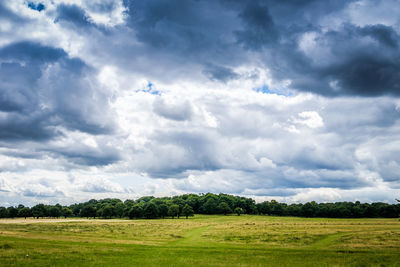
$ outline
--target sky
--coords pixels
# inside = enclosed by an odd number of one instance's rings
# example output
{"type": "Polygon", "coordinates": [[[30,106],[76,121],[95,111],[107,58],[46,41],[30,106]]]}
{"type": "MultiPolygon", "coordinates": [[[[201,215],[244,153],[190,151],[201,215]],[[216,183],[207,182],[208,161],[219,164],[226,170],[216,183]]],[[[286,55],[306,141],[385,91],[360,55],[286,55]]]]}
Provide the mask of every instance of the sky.
{"type": "Polygon", "coordinates": [[[188,193],[223,193],[253,197],[256,201],[275,200],[287,203],[353,201],[394,203],[400,196],[400,28],[400,0],[134,0],[0,0],[0,205],[69,204],[88,200],[106,198],[135,199],[145,195],[170,196],[188,193]]]}

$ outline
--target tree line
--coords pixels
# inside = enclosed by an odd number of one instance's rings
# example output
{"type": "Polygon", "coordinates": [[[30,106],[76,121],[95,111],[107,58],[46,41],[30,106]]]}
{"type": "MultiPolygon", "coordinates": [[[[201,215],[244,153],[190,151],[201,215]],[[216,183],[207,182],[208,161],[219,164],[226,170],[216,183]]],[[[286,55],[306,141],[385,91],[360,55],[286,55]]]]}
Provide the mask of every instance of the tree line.
{"type": "Polygon", "coordinates": [[[216,194],[209,193],[205,194],[186,194],[178,196],[157,198],[152,196],[148,196],[142,197],[136,200],[127,200],[123,201],[115,198],[109,198],[98,200],[92,199],[86,202],[73,204],[68,206],[63,206],[59,204],[53,205],[38,204],[32,207],[26,207],[22,205],[6,207],[0,207],[0,218],[31,217],[37,218],[50,217],[56,218],[61,217],[112,218],[125,218],[136,219],[145,218],[149,219],[162,218],[179,218],[183,216],[187,218],[196,214],[235,214],[239,215],[244,214],[252,214],[282,216],[313,217],[346,218],[372,218],[376,217],[393,218],[398,217],[400,212],[400,204],[391,204],[380,202],[373,203],[347,202],[325,203],[308,202],[304,204],[292,204],[280,203],[274,200],[257,203],[253,199],[249,198],[224,194],[216,194]]]}

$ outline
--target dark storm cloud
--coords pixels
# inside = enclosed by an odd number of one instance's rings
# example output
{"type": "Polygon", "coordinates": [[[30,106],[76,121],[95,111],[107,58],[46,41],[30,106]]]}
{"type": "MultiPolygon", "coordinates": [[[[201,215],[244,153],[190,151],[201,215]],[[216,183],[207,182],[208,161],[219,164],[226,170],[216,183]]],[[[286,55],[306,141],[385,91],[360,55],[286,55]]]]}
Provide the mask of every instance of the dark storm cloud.
{"type": "Polygon", "coordinates": [[[70,22],[74,24],[78,27],[87,27],[92,25],[88,17],[83,9],[76,5],[61,4],[57,6],[57,16],[55,20],[55,22],[59,22],[63,21],[70,22]]]}
{"type": "Polygon", "coordinates": [[[97,29],[105,32],[104,27],[99,25],[95,24],[88,14],[80,7],[74,4],[61,4],[57,6],[56,14],[57,12],[56,17],[54,21],[55,23],[59,23],[69,27],[73,28],[78,31],[93,29],[97,29]]]}
{"type": "Polygon", "coordinates": [[[4,118],[0,119],[0,139],[10,141],[45,141],[61,134],[57,129],[53,128],[55,126],[50,124],[50,116],[46,114],[39,114],[41,113],[21,115],[11,113],[4,118]]]}
{"type": "Polygon", "coordinates": [[[256,50],[261,48],[268,43],[275,42],[278,37],[278,32],[275,26],[267,5],[258,1],[248,2],[244,7],[239,13],[239,17],[242,21],[244,25],[244,29],[242,30],[235,31],[236,36],[239,43],[244,44],[245,48],[256,50]]]}
{"type": "Polygon", "coordinates": [[[212,80],[216,80],[220,81],[225,82],[230,80],[239,78],[239,75],[236,73],[230,68],[225,67],[212,64],[211,64],[207,66],[206,67],[203,72],[205,74],[212,80]]]}
{"type": "Polygon", "coordinates": [[[28,41],[8,45],[0,49],[0,110],[6,113],[0,119],[0,139],[5,140],[47,140],[60,135],[59,127],[95,134],[109,133],[111,129],[108,120],[102,121],[90,115],[98,109],[98,104],[105,105],[107,111],[107,95],[97,92],[90,83],[85,80],[92,71],[83,61],[77,58],[70,58],[64,50],[43,45],[28,41]],[[95,103],[92,99],[96,99],[95,103]]]}
{"type": "Polygon", "coordinates": [[[62,157],[66,159],[70,162],[80,165],[93,166],[102,166],[111,164],[116,162],[120,160],[121,158],[117,150],[108,147],[102,146],[98,149],[91,148],[83,145],[73,147],[63,147],[59,148],[55,147],[43,151],[52,153],[54,157],[62,157]]]}
{"type": "Polygon", "coordinates": [[[400,95],[400,53],[398,48],[399,36],[391,27],[380,25],[361,27],[355,27],[347,24],[341,31],[333,31],[323,34],[319,38],[328,44],[328,48],[332,53],[331,58],[327,59],[333,62],[326,66],[313,66],[309,63],[310,69],[301,75],[314,77],[311,83],[295,80],[293,85],[305,90],[309,89],[311,91],[328,95],[339,95],[343,94],[369,96],[376,96],[384,94],[400,95]],[[335,82],[335,86],[330,85],[335,82]]]}
{"type": "Polygon", "coordinates": [[[150,50],[149,53],[153,50],[157,53],[167,53],[176,57],[198,63],[202,65],[207,65],[216,61],[220,64],[227,62],[233,62],[243,58],[241,54],[234,52],[238,49],[234,31],[239,25],[236,18],[237,15],[229,9],[223,8],[218,1],[174,0],[170,1],[164,0],[151,0],[149,1],[124,1],[127,8],[127,23],[128,27],[132,28],[137,39],[144,44],[150,50]]]}
{"type": "Polygon", "coordinates": [[[61,49],[59,49],[40,45],[40,44],[27,41],[23,41],[25,42],[20,42],[9,45],[0,49],[0,58],[4,60],[18,60],[23,62],[27,61],[41,64],[47,62],[52,62],[56,61],[62,57],[66,57],[68,55],[61,49]]]}
{"type": "Polygon", "coordinates": [[[8,156],[16,158],[29,159],[39,159],[43,158],[44,154],[40,153],[37,152],[39,151],[31,150],[23,151],[23,150],[19,148],[20,149],[14,149],[6,150],[1,154],[8,156]]]}
{"type": "Polygon", "coordinates": [[[359,29],[360,34],[366,36],[370,36],[378,41],[384,45],[391,47],[396,48],[398,47],[399,39],[399,35],[394,31],[392,27],[390,27],[383,25],[379,24],[377,25],[369,25],[359,29]]]}
{"type": "Polygon", "coordinates": [[[349,95],[369,96],[390,95],[400,95],[400,68],[399,35],[391,26],[379,25],[356,26],[347,21],[343,21],[341,26],[334,30],[324,30],[323,19],[347,9],[353,1],[275,1],[271,0],[247,1],[222,0],[218,1],[183,1],[179,0],[169,1],[162,0],[142,1],[126,1],[128,26],[132,28],[138,40],[159,53],[163,51],[178,58],[184,58],[203,66],[203,74],[214,80],[226,81],[237,78],[232,69],[250,60],[248,52],[251,51],[254,57],[261,59],[277,80],[292,80],[291,88],[301,91],[307,91],[328,96],[349,95]],[[316,32],[315,47],[310,49],[309,54],[299,48],[299,43],[306,33],[316,32]],[[323,47],[328,53],[324,55],[313,53],[323,47]]]}
{"type": "Polygon", "coordinates": [[[20,23],[26,21],[26,19],[21,17],[13,12],[7,7],[3,1],[1,2],[0,3],[0,18],[7,19],[15,23],[20,23]]]}

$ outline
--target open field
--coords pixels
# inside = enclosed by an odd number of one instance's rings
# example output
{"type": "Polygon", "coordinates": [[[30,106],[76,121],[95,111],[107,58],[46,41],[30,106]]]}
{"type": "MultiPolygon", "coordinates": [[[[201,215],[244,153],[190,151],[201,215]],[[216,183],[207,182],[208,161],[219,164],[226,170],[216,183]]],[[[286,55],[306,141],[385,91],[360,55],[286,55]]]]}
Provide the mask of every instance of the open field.
{"type": "Polygon", "coordinates": [[[252,216],[211,216],[198,215],[188,219],[128,220],[44,219],[12,219],[0,220],[0,266],[14,265],[21,266],[140,266],[400,266],[400,221],[396,219],[311,219],[287,217],[252,216]]]}

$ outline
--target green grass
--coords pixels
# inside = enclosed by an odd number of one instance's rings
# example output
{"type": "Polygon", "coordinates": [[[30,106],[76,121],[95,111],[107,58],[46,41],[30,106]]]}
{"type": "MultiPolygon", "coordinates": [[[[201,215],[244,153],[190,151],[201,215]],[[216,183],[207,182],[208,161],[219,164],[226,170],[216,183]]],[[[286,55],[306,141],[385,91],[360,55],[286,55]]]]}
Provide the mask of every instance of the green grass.
{"type": "Polygon", "coordinates": [[[311,219],[287,217],[252,216],[207,216],[197,215],[193,218],[186,219],[144,220],[33,220],[0,220],[0,266],[400,266],[400,223],[398,219],[311,219]]]}

